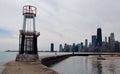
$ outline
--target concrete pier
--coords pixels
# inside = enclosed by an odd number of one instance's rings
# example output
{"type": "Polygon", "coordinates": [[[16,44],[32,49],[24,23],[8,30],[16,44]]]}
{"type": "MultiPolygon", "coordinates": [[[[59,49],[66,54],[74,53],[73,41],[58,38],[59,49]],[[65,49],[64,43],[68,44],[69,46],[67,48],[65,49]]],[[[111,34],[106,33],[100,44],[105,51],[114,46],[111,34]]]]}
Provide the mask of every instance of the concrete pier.
{"type": "Polygon", "coordinates": [[[60,61],[61,61],[71,56],[70,54],[68,55],[60,55],[54,56],[40,57],[40,60],[32,62],[31,61],[27,62],[29,61],[16,61],[8,62],[6,65],[5,63],[5,68],[2,73],[3,74],[59,74],[59,73],[47,67],[48,66],[60,61]]]}
{"type": "Polygon", "coordinates": [[[54,56],[50,56],[42,58],[41,59],[41,63],[44,65],[49,66],[56,63],[61,61],[71,56],[74,56],[71,54],[68,54],[64,55],[60,55],[54,56]]]}

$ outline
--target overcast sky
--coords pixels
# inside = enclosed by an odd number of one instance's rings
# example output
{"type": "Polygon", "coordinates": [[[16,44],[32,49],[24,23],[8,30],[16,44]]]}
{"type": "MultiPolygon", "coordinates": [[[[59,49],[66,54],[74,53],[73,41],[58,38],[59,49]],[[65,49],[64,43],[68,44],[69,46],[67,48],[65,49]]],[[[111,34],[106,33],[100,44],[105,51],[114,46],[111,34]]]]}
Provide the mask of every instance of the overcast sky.
{"type": "Polygon", "coordinates": [[[36,27],[37,31],[39,31],[41,34],[39,38],[38,39],[38,46],[39,50],[49,50],[50,46],[50,43],[54,43],[55,45],[55,49],[58,50],[59,44],[63,44],[66,43],[70,44],[84,42],[85,39],[88,39],[90,43],[91,41],[91,35],[96,35],[96,31],[98,27],[101,27],[102,29],[103,42],[105,36],[109,36],[111,32],[114,32],[115,34],[115,40],[116,40],[120,41],[120,0],[0,0],[0,50],[18,50],[19,44],[18,45],[19,31],[23,26],[23,22],[22,7],[25,5],[32,5],[37,7],[36,27]]]}

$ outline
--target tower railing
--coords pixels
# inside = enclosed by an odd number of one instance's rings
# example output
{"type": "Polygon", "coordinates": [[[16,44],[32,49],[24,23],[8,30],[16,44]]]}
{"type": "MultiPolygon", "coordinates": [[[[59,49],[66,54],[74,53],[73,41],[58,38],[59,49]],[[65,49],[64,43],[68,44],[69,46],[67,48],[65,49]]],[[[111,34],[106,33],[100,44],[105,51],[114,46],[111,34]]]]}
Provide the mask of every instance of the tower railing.
{"type": "Polygon", "coordinates": [[[37,8],[33,6],[27,5],[23,7],[23,15],[26,14],[34,14],[36,17],[36,12],[37,8]]]}

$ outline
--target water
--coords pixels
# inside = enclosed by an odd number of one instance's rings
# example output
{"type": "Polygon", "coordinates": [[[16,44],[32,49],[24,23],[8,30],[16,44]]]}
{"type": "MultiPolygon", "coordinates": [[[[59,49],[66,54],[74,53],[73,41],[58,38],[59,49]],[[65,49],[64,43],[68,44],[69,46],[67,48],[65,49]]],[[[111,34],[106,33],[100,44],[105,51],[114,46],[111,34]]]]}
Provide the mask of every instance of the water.
{"type": "Polygon", "coordinates": [[[94,60],[90,59],[86,56],[75,56],[73,57],[69,57],[69,58],[62,61],[56,64],[51,66],[51,70],[52,69],[60,73],[61,74],[120,74],[120,61],[119,59],[113,60],[94,60]]]}
{"type": "MultiPolygon", "coordinates": [[[[61,74],[120,74],[120,59],[112,60],[93,60],[89,58],[91,57],[87,56],[76,56],[72,57],[69,57],[69,58],[62,61],[58,63],[51,66],[50,68],[55,70],[61,74]]],[[[0,52],[0,73],[4,68],[4,64],[10,61],[15,60],[16,54],[19,52],[0,52]]],[[[55,53],[47,52],[39,52],[39,56],[50,56],[55,55],[55,53]]],[[[69,53],[62,53],[58,52],[57,55],[66,54],[71,54],[69,53]]]]}
{"type": "Polygon", "coordinates": [[[9,61],[15,60],[16,54],[18,53],[14,52],[8,52],[10,53],[6,52],[0,52],[0,74],[1,72],[4,68],[4,64],[8,62],[9,61]]]}

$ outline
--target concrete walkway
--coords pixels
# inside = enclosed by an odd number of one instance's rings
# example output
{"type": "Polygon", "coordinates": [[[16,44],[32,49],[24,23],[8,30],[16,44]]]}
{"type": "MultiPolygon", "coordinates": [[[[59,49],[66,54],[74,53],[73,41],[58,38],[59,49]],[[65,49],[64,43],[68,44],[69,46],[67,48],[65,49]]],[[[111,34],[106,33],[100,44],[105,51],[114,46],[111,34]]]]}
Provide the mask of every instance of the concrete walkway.
{"type": "Polygon", "coordinates": [[[5,69],[3,70],[2,74],[58,74],[58,73],[41,64],[40,62],[17,62],[13,61],[11,62],[10,62],[5,65],[5,69]]]}

